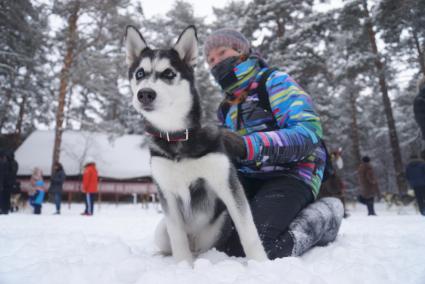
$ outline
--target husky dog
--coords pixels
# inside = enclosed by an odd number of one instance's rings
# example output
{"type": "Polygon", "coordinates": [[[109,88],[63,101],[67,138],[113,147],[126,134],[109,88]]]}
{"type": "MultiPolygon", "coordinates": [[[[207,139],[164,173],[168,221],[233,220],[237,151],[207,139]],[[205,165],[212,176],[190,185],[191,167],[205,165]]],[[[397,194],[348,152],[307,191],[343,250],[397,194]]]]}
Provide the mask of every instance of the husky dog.
{"type": "Polygon", "coordinates": [[[226,154],[220,130],[216,127],[201,126],[201,107],[194,80],[194,67],[196,63],[198,50],[196,30],[194,26],[190,26],[184,30],[173,47],[169,49],[150,49],[143,37],[135,27],[128,26],[126,30],[126,60],[129,67],[129,78],[133,95],[132,104],[144,117],[145,129],[150,135],[151,170],[158,189],[160,200],[165,216],[156,229],[155,241],[162,254],[172,254],[177,261],[193,262],[193,256],[206,251],[218,244],[231,218],[240,237],[241,243],[248,258],[261,261],[267,258],[252,217],[248,202],[231,161],[226,154]]]}
{"type": "Polygon", "coordinates": [[[386,204],[388,209],[394,206],[399,207],[399,208],[403,206],[408,206],[412,204],[416,205],[415,201],[416,199],[413,192],[412,191],[408,191],[408,193],[404,195],[401,195],[397,193],[384,192],[383,195],[383,199],[386,204]]]}

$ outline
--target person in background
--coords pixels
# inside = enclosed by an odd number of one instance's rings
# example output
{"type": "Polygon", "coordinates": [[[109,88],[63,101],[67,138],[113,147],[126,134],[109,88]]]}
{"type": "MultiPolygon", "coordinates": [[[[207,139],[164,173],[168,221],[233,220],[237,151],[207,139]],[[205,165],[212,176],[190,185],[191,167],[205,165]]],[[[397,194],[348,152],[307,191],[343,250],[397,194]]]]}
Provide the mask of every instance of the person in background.
{"type": "Polygon", "coordinates": [[[85,167],[83,175],[82,190],[85,196],[85,203],[86,207],[84,212],[80,215],[92,216],[94,212],[94,203],[95,195],[98,191],[98,174],[94,160],[92,157],[88,157],[85,162],[85,167]]]}
{"type": "Polygon", "coordinates": [[[318,198],[330,197],[334,197],[340,199],[343,205],[344,209],[344,218],[346,218],[350,215],[347,212],[345,200],[345,186],[343,182],[336,172],[331,175],[328,178],[324,183],[323,181],[318,198]]]}
{"type": "Polygon", "coordinates": [[[17,180],[16,180],[18,168],[18,164],[14,157],[14,153],[11,149],[6,152],[6,160],[7,168],[3,193],[2,192],[1,210],[4,214],[8,214],[9,211],[11,211],[11,193],[17,193],[18,187],[17,180]]]}
{"type": "Polygon", "coordinates": [[[416,121],[419,126],[422,133],[422,139],[425,140],[425,76],[421,76],[423,77],[418,81],[417,90],[418,93],[414,100],[413,105],[414,114],[415,118],[416,121]]]}
{"type": "Polygon", "coordinates": [[[331,152],[330,155],[332,166],[334,170],[331,174],[326,181],[323,181],[321,186],[320,191],[318,198],[329,197],[334,197],[340,199],[344,207],[344,218],[347,218],[349,215],[346,208],[345,195],[345,185],[338,172],[343,169],[343,162],[341,153],[342,151],[340,148],[331,152]]]}
{"type": "Polygon", "coordinates": [[[423,150],[420,157],[416,154],[412,154],[412,155],[408,164],[406,167],[406,178],[408,181],[410,186],[413,188],[417,202],[419,211],[425,217],[425,150],[423,150]]]}
{"type": "Polygon", "coordinates": [[[42,210],[42,205],[45,197],[46,191],[45,183],[44,183],[42,170],[40,168],[36,167],[35,167],[33,171],[33,173],[30,179],[30,183],[32,187],[32,189],[30,193],[30,203],[34,208],[34,214],[38,214],[37,215],[41,214],[42,210]]]}
{"type": "Polygon", "coordinates": [[[359,188],[359,192],[358,201],[363,204],[367,206],[368,214],[370,216],[375,216],[376,214],[374,208],[374,198],[381,195],[379,189],[376,177],[373,169],[370,163],[370,159],[368,156],[364,156],[360,165],[358,169],[359,188]]]}
{"type": "Polygon", "coordinates": [[[63,184],[65,180],[66,176],[63,167],[61,163],[57,162],[54,166],[54,172],[52,176],[50,185],[49,189],[49,193],[53,194],[56,208],[56,212],[53,214],[60,214],[63,188],[63,184]]]}
{"type": "MultiPolygon", "coordinates": [[[[5,182],[7,175],[7,169],[8,169],[5,152],[4,151],[0,149],[0,205],[2,205],[4,202],[4,196],[3,196],[5,188],[5,182]]],[[[8,211],[4,212],[3,210],[3,206],[1,206],[0,207],[0,214],[8,214],[8,211]]]]}

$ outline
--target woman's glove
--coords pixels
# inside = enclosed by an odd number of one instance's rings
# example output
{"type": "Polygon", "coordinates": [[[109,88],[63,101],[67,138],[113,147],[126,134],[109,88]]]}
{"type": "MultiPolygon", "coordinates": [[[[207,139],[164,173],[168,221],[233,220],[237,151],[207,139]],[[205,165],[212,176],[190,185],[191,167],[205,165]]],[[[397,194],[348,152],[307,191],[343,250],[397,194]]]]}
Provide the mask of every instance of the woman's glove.
{"type": "Polygon", "coordinates": [[[231,158],[235,158],[244,159],[246,158],[246,149],[244,141],[242,137],[236,133],[228,130],[226,129],[222,129],[222,137],[225,149],[228,154],[231,158]]]}

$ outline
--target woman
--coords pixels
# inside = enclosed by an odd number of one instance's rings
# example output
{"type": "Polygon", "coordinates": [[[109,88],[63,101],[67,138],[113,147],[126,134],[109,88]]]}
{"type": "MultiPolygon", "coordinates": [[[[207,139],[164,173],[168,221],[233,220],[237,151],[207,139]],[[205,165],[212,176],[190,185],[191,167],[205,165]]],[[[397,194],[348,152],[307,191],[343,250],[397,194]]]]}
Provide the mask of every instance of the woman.
{"type": "Polygon", "coordinates": [[[83,175],[83,179],[82,190],[85,196],[85,203],[86,207],[84,212],[80,215],[92,216],[94,212],[94,203],[95,195],[98,191],[98,174],[94,160],[92,157],[88,157],[85,162],[85,167],[83,175]]]}
{"type": "Polygon", "coordinates": [[[63,167],[61,163],[57,162],[54,167],[54,172],[52,176],[49,191],[51,193],[54,195],[54,200],[56,207],[56,212],[53,214],[60,214],[63,185],[64,182],[66,177],[63,167]]]}
{"type": "Polygon", "coordinates": [[[370,163],[370,159],[368,156],[364,156],[360,165],[358,169],[358,175],[360,187],[359,188],[359,192],[358,201],[363,204],[367,206],[368,216],[376,216],[374,208],[374,199],[376,196],[380,197],[381,195],[380,190],[379,192],[378,182],[373,169],[370,163]]]}
{"type": "MultiPolygon", "coordinates": [[[[224,131],[224,142],[229,154],[235,161],[243,185],[250,202],[252,212],[257,229],[269,259],[280,257],[300,255],[315,245],[323,245],[335,239],[341,222],[343,211],[340,201],[334,198],[325,198],[313,203],[318,195],[327,156],[321,141],[322,131],[320,120],[314,109],[312,100],[289,75],[281,71],[268,68],[263,59],[252,53],[248,40],[238,31],[230,29],[221,29],[211,34],[205,41],[204,53],[213,76],[226,95],[218,111],[219,119],[228,131],[224,131]]],[[[244,256],[237,234],[233,227],[217,248],[233,256],[244,256]]]]}
{"type": "Polygon", "coordinates": [[[406,167],[406,173],[405,171],[406,178],[410,186],[414,190],[419,212],[421,214],[425,217],[425,149],[421,153],[421,158],[416,153],[412,153],[410,160],[406,167]]]}
{"type": "Polygon", "coordinates": [[[41,169],[37,167],[34,167],[32,175],[30,179],[30,183],[32,187],[30,200],[30,204],[34,207],[34,211],[33,213],[38,215],[41,214],[42,208],[42,204],[44,200],[45,196],[46,189],[45,184],[43,178],[43,174],[41,169]]]}

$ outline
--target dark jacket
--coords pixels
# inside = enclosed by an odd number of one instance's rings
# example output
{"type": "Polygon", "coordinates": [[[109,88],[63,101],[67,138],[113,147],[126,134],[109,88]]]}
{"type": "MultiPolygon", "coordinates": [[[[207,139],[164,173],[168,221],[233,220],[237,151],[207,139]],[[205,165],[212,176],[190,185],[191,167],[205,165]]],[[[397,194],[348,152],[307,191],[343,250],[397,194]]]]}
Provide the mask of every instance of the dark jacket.
{"type": "Polygon", "coordinates": [[[423,139],[425,140],[425,86],[424,86],[415,98],[413,106],[414,106],[414,113],[415,119],[419,126],[421,130],[423,139]]]}
{"type": "Polygon", "coordinates": [[[324,182],[323,182],[320,190],[319,197],[334,197],[338,198],[343,197],[344,193],[344,184],[337,174],[333,174],[324,182]]]}
{"type": "Polygon", "coordinates": [[[4,190],[5,186],[5,182],[7,174],[7,163],[4,157],[0,156],[0,192],[2,192],[4,190]]]}
{"type": "Polygon", "coordinates": [[[409,162],[406,168],[406,178],[412,188],[423,187],[425,187],[425,161],[418,159],[414,159],[409,162]]]}
{"type": "Polygon", "coordinates": [[[63,184],[65,180],[66,176],[64,170],[57,170],[53,175],[51,179],[51,183],[49,188],[49,192],[54,193],[59,192],[57,193],[61,193],[63,189],[63,184]]]}
{"type": "Polygon", "coordinates": [[[376,196],[380,194],[379,190],[377,180],[372,167],[369,163],[361,163],[358,169],[358,175],[360,187],[360,195],[365,198],[371,198],[376,196]]]}
{"type": "Polygon", "coordinates": [[[18,164],[16,160],[12,157],[9,156],[7,159],[7,174],[5,178],[5,184],[8,189],[8,190],[12,191],[12,189],[16,184],[16,180],[18,169],[18,164]]]}

